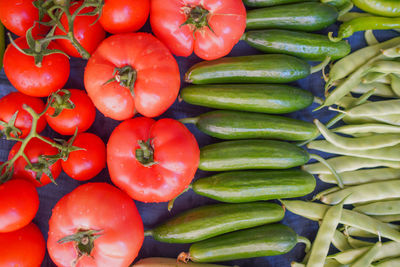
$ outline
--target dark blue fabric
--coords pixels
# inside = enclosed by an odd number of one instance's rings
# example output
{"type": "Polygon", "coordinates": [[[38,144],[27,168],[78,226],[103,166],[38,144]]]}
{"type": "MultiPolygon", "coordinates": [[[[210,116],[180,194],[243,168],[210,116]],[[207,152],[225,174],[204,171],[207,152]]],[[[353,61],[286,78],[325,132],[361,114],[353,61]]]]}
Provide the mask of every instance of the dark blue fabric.
{"type": "MultiPolygon", "coordinates": [[[[142,217],[145,229],[150,228],[183,211],[196,207],[217,202],[197,195],[190,191],[183,195],[177,200],[171,214],[167,209],[167,203],[153,204],[147,204],[136,201],[138,209],[142,217]]],[[[52,209],[59,199],[83,183],[72,179],[63,172],[57,180],[58,185],[51,184],[38,189],[40,198],[40,205],[39,210],[33,222],[38,225],[47,240],[48,224],[52,209]]],[[[268,267],[288,267],[292,261],[301,261],[304,255],[304,245],[299,244],[292,251],[285,255],[232,261],[225,264],[247,267],[259,266],[268,267]]],[[[147,236],[137,259],[156,256],[163,257],[176,257],[181,251],[187,251],[189,245],[177,245],[160,243],[147,236]]],[[[317,230],[317,223],[310,221],[287,211],[283,223],[293,228],[298,234],[313,240],[317,230]]],[[[198,115],[210,109],[191,105],[177,100],[160,118],[172,118],[176,119],[198,115]]],[[[106,118],[97,111],[96,121],[88,131],[98,135],[106,143],[112,131],[121,122],[106,118]]],[[[73,58],[71,62],[71,73],[65,88],[71,88],[84,89],[83,80],[84,68],[86,64],[84,60],[73,58]]],[[[286,115],[287,116],[312,122],[315,117],[324,123],[336,114],[326,109],[313,113],[312,110],[318,105],[314,104],[305,110],[286,115]]],[[[319,72],[293,84],[310,91],[315,95],[321,97],[323,96],[323,81],[319,72]]],[[[228,56],[235,56],[255,54],[260,53],[247,45],[244,41],[240,41],[228,56]]],[[[193,55],[187,58],[177,57],[182,79],[185,72],[195,63],[202,61],[197,57],[193,55]]],[[[189,129],[196,137],[200,147],[219,141],[204,134],[190,124],[189,129]]],[[[15,89],[10,85],[2,69],[0,73],[0,97],[2,97],[15,89]]],[[[349,39],[353,51],[366,45],[362,33],[357,33],[349,39]]],[[[13,143],[0,139],[0,161],[5,161],[13,143]]],[[[111,183],[107,169],[104,169],[101,173],[89,182],[106,182],[111,183]]],[[[393,38],[397,34],[392,31],[376,31],[377,38],[381,41],[393,38]]],[[[41,267],[48,267],[55,266],[47,254],[41,267]]],[[[62,137],[47,127],[43,134],[50,137],[62,137]]],[[[338,32],[338,23],[319,33],[326,34],[330,31],[338,32]]],[[[316,193],[330,186],[317,181],[316,193]]],[[[195,178],[203,177],[208,173],[197,171],[195,178]]],[[[150,27],[147,23],[142,30],[150,33],[150,27]]],[[[311,199],[311,194],[303,199],[311,199]]],[[[187,86],[183,81],[181,86],[187,86]]]]}

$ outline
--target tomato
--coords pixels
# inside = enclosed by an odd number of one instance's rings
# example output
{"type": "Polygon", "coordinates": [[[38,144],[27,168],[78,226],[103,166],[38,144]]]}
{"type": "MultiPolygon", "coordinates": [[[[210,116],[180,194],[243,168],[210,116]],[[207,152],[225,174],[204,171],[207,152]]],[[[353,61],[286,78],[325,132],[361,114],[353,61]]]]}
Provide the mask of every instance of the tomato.
{"type": "Polygon", "coordinates": [[[104,40],[89,60],[85,70],[84,79],[85,87],[89,96],[92,100],[97,108],[106,116],[116,120],[124,120],[132,117],[136,111],[141,114],[148,117],[154,117],[160,115],[172,105],[178,95],[180,84],[179,68],[175,59],[164,45],[152,35],[147,33],[131,33],[114,35],[104,40]]]}
{"type": "Polygon", "coordinates": [[[45,255],[45,241],[42,234],[39,229],[35,224],[31,223],[26,226],[16,231],[5,233],[0,233],[0,266],[21,267],[40,267],[45,255]]]}
{"type": "Polygon", "coordinates": [[[77,135],[72,145],[78,147],[85,149],[85,150],[74,151],[69,154],[67,161],[61,161],[62,168],[67,175],[74,179],[82,181],[91,179],[97,175],[101,170],[105,168],[106,162],[106,150],[104,142],[97,136],[93,134],[89,133],[82,133],[77,135]]]}
{"type": "MultiPolygon", "coordinates": [[[[29,170],[25,170],[27,163],[25,159],[21,155],[15,162],[13,166],[14,168],[13,177],[25,179],[34,183],[34,185],[38,187],[46,185],[50,183],[51,181],[50,177],[44,173],[40,177],[40,183],[36,178],[36,172],[29,170]]],[[[32,138],[27,145],[24,151],[31,163],[38,163],[39,157],[41,155],[55,155],[59,152],[57,149],[46,143],[37,138],[32,138]]],[[[58,177],[61,172],[61,164],[59,159],[58,161],[50,166],[50,170],[54,179],[58,177]]],[[[9,153],[8,160],[10,160],[18,151],[21,146],[21,142],[19,142],[14,145],[9,153]]],[[[46,138],[47,140],[51,139],[46,138]]]]}
{"type": "Polygon", "coordinates": [[[240,39],[244,32],[246,25],[246,10],[241,0],[152,0],[150,18],[152,29],[156,36],[170,49],[173,54],[186,57],[194,53],[201,58],[207,60],[211,60],[225,56],[231,51],[233,47],[240,39]]]}
{"type": "MultiPolygon", "coordinates": [[[[19,36],[25,36],[27,30],[33,26],[35,22],[39,20],[39,12],[37,8],[33,5],[34,0],[0,0],[0,20],[8,30],[19,36]]],[[[37,24],[33,31],[33,35],[44,34],[47,32],[49,28],[43,25],[37,24]]],[[[50,19],[46,16],[43,21],[47,21],[50,19]]]]}
{"type": "MultiPolygon", "coordinates": [[[[57,101],[53,101],[53,106],[49,107],[48,111],[46,113],[46,119],[50,127],[55,131],[63,135],[73,135],[77,127],[79,132],[83,132],[90,128],[93,123],[95,119],[96,111],[94,106],[92,102],[88,96],[83,90],[73,89],[67,89],[71,94],[69,100],[76,106],[72,109],[64,109],[57,117],[52,117],[55,111],[55,107],[60,106],[65,106],[65,103],[60,105],[57,104],[57,101]]],[[[60,95],[64,95],[64,93],[60,92],[60,95]]]]}
{"type": "MultiPolygon", "coordinates": [[[[23,54],[11,44],[9,44],[5,52],[3,61],[5,74],[13,86],[19,91],[29,96],[42,97],[46,97],[51,93],[63,87],[68,80],[70,69],[69,59],[65,55],[59,54],[53,54],[44,56],[41,67],[36,67],[33,56],[28,56],[23,54]]],[[[14,41],[22,49],[27,49],[28,47],[25,37],[21,37],[14,41]]],[[[58,45],[52,42],[48,47],[50,49],[59,49],[58,45]]]]}
{"type": "Polygon", "coordinates": [[[112,182],[130,195],[133,199],[145,202],[162,202],[171,200],[180,194],[190,183],[193,178],[198,166],[200,155],[199,148],[195,138],[183,124],[173,119],[162,119],[157,122],[149,118],[141,117],[125,121],[115,128],[110,137],[107,147],[107,162],[112,182]]]}
{"type": "Polygon", "coordinates": [[[129,266],[136,256],[143,242],[144,236],[142,220],[132,199],[124,193],[111,185],[104,183],[89,183],[80,186],[65,196],[57,203],[53,209],[49,224],[49,233],[47,245],[49,255],[57,266],[61,266],[70,267],[72,262],[76,263],[75,267],[93,267],[108,266],[112,267],[129,266]],[[69,242],[60,242],[67,237],[70,240],[77,240],[69,242]],[[87,244],[83,252],[82,244],[87,244]]]}
{"type": "MultiPolygon", "coordinates": [[[[8,123],[16,111],[18,111],[18,113],[14,126],[21,130],[21,134],[20,137],[22,138],[26,137],[29,133],[31,129],[32,123],[32,117],[24,108],[23,110],[23,105],[27,105],[33,109],[36,113],[40,113],[44,110],[45,106],[41,99],[25,95],[21,93],[17,92],[12,92],[5,96],[0,99],[0,121],[8,123]]],[[[38,133],[44,130],[46,125],[46,121],[44,117],[41,117],[38,121],[37,127],[36,129],[38,133]]],[[[0,124],[0,129],[4,129],[3,128],[0,124]]]]}
{"type": "MultiPolygon", "coordinates": [[[[104,30],[98,21],[94,24],[93,23],[97,20],[98,16],[88,16],[77,16],[74,21],[73,28],[74,35],[77,40],[88,53],[92,54],[93,52],[105,37],[105,32],[104,30]]],[[[75,57],[82,57],[79,53],[69,40],[65,39],[58,39],[57,42],[68,55],[75,57]]],[[[68,20],[65,14],[61,16],[60,22],[67,32],[69,29],[68,20]]],[[[79,4],[75,4],[70,7],[70,13],[73,14],[78,8],[82,4],[82,0],[77,3],[79,4]]],[[[95,7],[87,7],[78,13],[80,14],[87,13],[93,11],[95,7]]],[[[57,35],[66,35],[66,33],[59,28],[56,28],[55,33],[57,35]]]]}
{"type": "Polygon", "coordinates": [[[3,203],[0,206],[0,233],[15,231],[29,224],[35,216],[39,207],[39,198],[35,186],[31,182],[20,179],[12,179],[0,185],[0,203],[3,203]]]}
{"type": "Polygon", "coordinates": [[[128,0],[124,1],[116,0],[106,0],[102,10],[100,21],[101,24],[106,31],[114,34],[121,33],[133,32],[138,30],[144,25],[147,20],[149,14],[150,8],[150,0],[128,0]]]}

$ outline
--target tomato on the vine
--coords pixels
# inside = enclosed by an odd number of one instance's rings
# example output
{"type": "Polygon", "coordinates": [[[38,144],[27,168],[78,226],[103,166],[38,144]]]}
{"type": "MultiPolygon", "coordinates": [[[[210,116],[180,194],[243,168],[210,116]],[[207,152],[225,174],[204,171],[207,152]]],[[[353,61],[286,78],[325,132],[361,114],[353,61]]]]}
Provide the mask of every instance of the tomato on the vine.
{"type": "MultiPolygon", "coordinates": [[[[67,89],[70,93],[70,98],[65,100],[60,98],[54,99],[51,105],[47,111],[45,116],[48,123],[51,128],[55,131],[63,135],[74,135],[76,128],[78,128],[78,133],[83,132],[90,128],[93,123],[95,119],[96,111],[94,105],[88,96],[85,91],[76,89],[67,89]],[[52,117],[56,111],[56,109],[61,109],[59,108],[64,108],[61,113],[54,117],[52,117]],[[71,110],[70,107],[74,107],[71,110]]],[[[64,93],[60,91],[59,95],[64,95],[64,93]]]]}
{"type": "Polygon", "coordinates": [[[246,25],[246,11],[242,0],[152,0],[150,18],[152,29],[156,36],[177,56],[189,56],[193,52],[202,59],[210,60],[222,57],[228,54],[240,39],[244,32],[246,25]]]}
{"type": "MultiPolygon", "coordinates": [[[[45,106],[42,100],[34,97],[28,96],[19,92],[12,92],[5,96],[0,99],[0,120],[8,124],[12,117],[18,110],[18,114],[15,121],[14,126],[21,131],[20,138],[25,138],[29,133],[31,129],[32,123],[32,117],[23,107],[24,104],[32,108],[36,113],[40,113],[44,110],[45,106]]],[[[39,134],[44,129],[46,125],[46,121],[44,117],[41,117],[38,122],[36,130],[39,134]]],[[[0,125],[0,130],[4,128],[0,125]]]]}
{"type": "Polygon", "coordinates": [[[150,34],[146,33],[130,33],[124,34],[113,35],[102,42],[89,60],[85,70],[84,79],[85,87],[89,96],[97,108],[106,116],[116,120],[124,120],[132,117],[136,111],[141,114],[148,117],[154,117],[160,115],[172,105],[178,95],[180,84],[180,80],[179,69],[176,61],[169,51],[160,41],[150,34]]]}
{"type": "Polygon", "coordinates": [[[89,183],[80,186],[62,198],[53,209],[49,224],[49,234],[47,244],[48,251],[51,258],[57,266],[70,267],[72,262],[77,267],[101,266],[124,267],[129,266],[136,256],[141,247],[144,237],[143,224],[133,200],[123,192],[109,184],[103,183],[89,183]]]}
{"type": "Polygon", "coordinates": [[[139,30],[145,23],[149,15],[150,7],[150,0],[130,0],[126,1],[114,0],[105,0],[100,19],[100,23],[106,31],[115,34],[120,33],[124,33],[133,32],[139,30]]]}
{"type": "Polygon", "coordinates": [[[162,119],[158,121],[148,118],[140,117],[125,121],[115,128],[110,137],[107,147],[107,163],[112,181],[134,199],[144,202],[162,202],[171,200],[180,194],[190,183],[193,178],[198,166],[200,155],[199,148],[195,138],[183,124],[173,119],[162,119]]]}

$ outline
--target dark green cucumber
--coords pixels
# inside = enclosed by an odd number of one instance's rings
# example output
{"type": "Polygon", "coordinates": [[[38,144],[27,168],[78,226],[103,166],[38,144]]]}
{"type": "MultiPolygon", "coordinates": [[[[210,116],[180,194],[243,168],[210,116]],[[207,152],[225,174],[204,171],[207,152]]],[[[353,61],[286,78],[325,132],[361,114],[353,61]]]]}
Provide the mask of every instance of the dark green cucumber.
{"type": "Polygon", "coordinates": [[[207,107],[224,109],[277,114],[281,114],[293,112],[310,106],[313,102],[314,96],[308,91],[287,85],[271,84],[224,84],[218,85],[192,85],[182,89],[180,93],[181,98],[188,103],[207,107]]]}
{"type": "Polygon", "coordinates": [[[268,55],[260,55],[233,57],[228,57],[210,61],[203,61],[191,67],[185,75],[185,81],[190,83],[197,84],[224,83],[285,83],[295,81],[306,77],[310,74],[311,68],[307,62],[301,59],[292,56],[280,54],[270,54],[268,55]]]}
{"type": "Polygon", "coordinates": [[[331,57],[331,59],[335,60],[343,57],[350,53],[351,49],[350,45],[346,41],[334,42],[330,41],[328,37],[324,35],[309,33],[299,32],[284,30],[260,30],[256,31],[251,31],[247,32],[243,35],[243,39],[251,46],[263,52],[270,53],[281,53],[300,57],[309,60],[323,60],[327,57],[331,57]]]}
{"type": "Polygon", "coordinates": [[[242,140],[238,141],[226,141],[205,146],[200,151],[200,158],[199,169],[207,171],[225,171],[234,170],[257,169],[287,169],[305,164],[309,159],[309,154],[303,149],[293,144],[281,141],[265,140],[242,140]]]}
{"type": "Polygon", "coordinates": [[[227,234],[202,241],[191,245],[186,257],[195,262],[216,262],[257,257],[280,255],[287,253],[298,243],[298,236],[292,229],[287,226],[280,224],[271,224],[227,234]]]}
{"type": "Polygon", "coordinates": [[[334,23],[338,16],[338,12],[336,8],[330,5],[326,4],[310,2],[301,3],[286,5],[263,8],[251,10],[247,12],[247,18],[246,29],[269,29],[273,28],[278,29],[283,29],[305,31],[317,31],[325,28],[334,23]]]}
{"type": "Polygon", "coordinates": [[[280,5],[295,3],[302,2],[318,1],[316,0],[243,0],[243,2],[246,6],[251,7],[264,7],[280,5]]]}
{"type": "Polygon", "coordinates": [[[162,242],[173,243],[192,243],[237,230],[244,229],[275,222],[282,220],[284,216],[284,209],[278,204],[263,202],[257,202],[253,203],[231,204],[219,204],[204,206],[189,210],[179,215],[174,217],[162,224],[151,230],[145,232],[146,235],[151,235],[155,239],[162,242]]]}
{"type": "Polygon", "coordinates": [[[277,171],[271,170],[258,170],[246,171],[224,172],[209,177],[198,179],[192,184],[192,188],[197,194],[211,198],[222,202],[235,203],[284,198],[290,198],[304,196],[312,192],[316,186],[316,182],[314,176],[307,172],[301,170],[294,169],[290,170],[281,170],[277,171]]]}
{"type": "Polygon", "coordinates": [[[307,140],[314,137],[318,132],[317,127],[312,123],[281,116],[269,115],[265,114],[223,110],[217,110],[202,114],[198,117],[181,119],[180,121],[184,123],[195,123],[198,128],[203,132],[209,135],[217,138],[230,140],[237,139],[246,139],[261,138],[294,141],[298,141],[307,140]]]}

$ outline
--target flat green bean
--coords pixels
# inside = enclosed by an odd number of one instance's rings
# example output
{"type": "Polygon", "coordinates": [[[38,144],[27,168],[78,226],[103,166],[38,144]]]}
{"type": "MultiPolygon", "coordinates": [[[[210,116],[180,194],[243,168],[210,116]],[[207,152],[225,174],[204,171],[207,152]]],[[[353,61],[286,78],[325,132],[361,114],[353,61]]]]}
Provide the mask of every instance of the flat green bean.
{"type": "Polygon", "coordinates": [[[373,30],[366,30],[364,36],[367,43],[367,45],[372,46],[370,45],[375,45],[379,43],[375,36],[373,32],[373,30]]]}
{"type": "Polygon", "coordinates": [[[332,129],[332,131],[339,133],[355,136],[362,134],[377,133],[375,134],[392,133],[400,133],[400,128],[399,126],[383,124],[381,123],[368,123],[370,124],[352,125],[348,125],[337,127],[339,128],[332,129]]]}
{"type": "Polygon", "coordinates": [[[387,83],[390,83],[390,81],[387,77],[388,74],[387,73],[375,72],[368,72],[367,74],[362,77],[361,82],[363,84],[368,84],[380,81],[384,81],[385,85],[387,83]]]}
{"type": "Polygon", "coordinates": [[[378,242],[370,248],[369,249],[366,253],[356,260],[351,266],[352,267],[363,267],[370,266],[376,256],[379,252],[382,246],[382,242],[378,242]]]}
{"type": "MultiPolygon", "coordinates": [[[[390,180],[400,178],[400,169],[388,168],[378,168],[376,169],[365,169],[346,172],[341,172],[340,175],[344,185],[348,186],[349,185],[356,185],[368,183],[372,182],[390,180]]],[[[337,183],[336,179],[333,175],[329,174],[320,174],[318,177],[322,182],[335,184],[337,183]]]]}
{"type": "MultiPolygon", "coordinates": [[[[335,104],[347,110],[347,109],[351,109],[353,107],[358,106],[353,104],[357,99],[357,98],[347,95],[337,101],[335,104]]],[[[359,104],[360,105],[366,103],[367,103],[371,102],[366,99],[364,102],[359,104]]],[[[372,89],[368,92],[372,92],[370,94],[372,95],[375,90],[373,91],[371,91],[372,89]]]]}
{"type": "Polygon", "coordinates": [[[318,193],[313,197],[312,201],[316,200],[320,200],[323,196],[340,190],[342,188],[338,187],[332,187],[330,188],[329,188],[318,193]]]}
{"type": "Polygon", "coordinates": [[[372,265],[375,267],[393,267],[400,266],[400,258],[394,258],[392,259],[387,259],[379,262],[375,264],[372,265]]]}
{"type": "Polygon", "coordinates": [[[332,242],[333,246],[340,251],[344,251],[352,248],[348,241],[348,239],[343,233],[338,230],[336,230],[333,237],[332,242]]]}
{"type": "Polygon", "coordinates": [[[378,237],[378,235],[355,227],[346,227],[345,231],[344,231],[346,235],[351,236],[357,237],[370,238],[374,238],[378,237]]]}
{"type": "Polygon", "coordinates": [[[374,116],[350,116],[346,115],[343,117],[343,121],[347,124],[351,124],[370,123],[383,123],[400,126],[400,118],[399,114],[390,114],[392,115],[374,116]]]}
{"type": "Polygon", "coordinates": [[[370,248],[373,244],[373,243],[366,241],[361,240],[353,238],[350,236],[348,236],[347,239],[348,242],[352,248],[356,248],[367,247],[369,246],[370,248]]]}
{"type": "Polygon", "coordinates": [[[369,72],[374,72],[388,74],[393,73],[400,74],[400,62],[396,61],[377,61],[372,64],[370,70],[369,68],[369,72]]]}
{"type": "Polygon", "coordinates": [[[389,222],[387,223],[400,221],[400,214],[395,214],[394,215],[390,215],[374,216],[371,217],[375,217],[373,218],[377,219],[383,222],[389,222]]]}
{"type": "Polygon", "coordinates": [[[393,91],[396,96],[400,96],[400,77],[398,75],[394,74],[390,74],[391,82],[392,91],[393,91]]]}
{"type": "Polygon", "coordinates": [[[397,58],[399,56],[400,52],[400,48],[390,48],[386,49],[383,49],[382,52],[383,53],[385,57],[390,58],[397,58]]]}
{"type": "Polygon", "coordinates": [[[353,87],[350,92],[361,94],[365,93],[372,89],[375,89],[373,95],[391,98],[397,97],[395,93],[392,90],[391,86],[384,83],[376,82],[375,82],[367,84],[361,83],[357,86],[353,87]]]}
{"type": "Polygon", "coordinates": [[[381,101],[369,102],[356,106],[346,111],[346,115],[353,116],[377,116],[392,115],[397,114],[395,115],[400,115],[400,99],[396,99],[392,100],[385,100],[381,101]]]}
{"type": "Polygon", "coordinates": [[[393,215],[400,214],[400,200],[390,200],[386,201],[383,201],[370,203],[355,207],[353,210],[363,213],[367,215],[393,215]]]}

